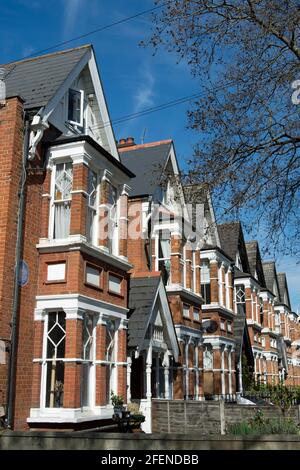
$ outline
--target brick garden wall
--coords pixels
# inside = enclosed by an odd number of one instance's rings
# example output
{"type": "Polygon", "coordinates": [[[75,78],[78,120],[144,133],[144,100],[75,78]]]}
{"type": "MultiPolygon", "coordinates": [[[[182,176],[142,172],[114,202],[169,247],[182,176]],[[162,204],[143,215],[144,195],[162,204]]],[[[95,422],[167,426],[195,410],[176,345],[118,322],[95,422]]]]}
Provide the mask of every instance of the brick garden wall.
{"type": "MultiPolygon", "coordinates": [[[[201,435],[225,433],[226,428],[230,425],[246,421],[254,417],[255,413],[258,409],[262,410],[264,418],[273,418],[281,416],[281,412],[277,407],[269,405],[262,406],[246,405],[240,405],[214,401],[208,402],[176,400],[152,400],[152,432],[157,433],[196,434],[201,435]]],[[[293,406],[290,411],[289,416],[299,423],[300,419],[300,406],[293,406]]]]}

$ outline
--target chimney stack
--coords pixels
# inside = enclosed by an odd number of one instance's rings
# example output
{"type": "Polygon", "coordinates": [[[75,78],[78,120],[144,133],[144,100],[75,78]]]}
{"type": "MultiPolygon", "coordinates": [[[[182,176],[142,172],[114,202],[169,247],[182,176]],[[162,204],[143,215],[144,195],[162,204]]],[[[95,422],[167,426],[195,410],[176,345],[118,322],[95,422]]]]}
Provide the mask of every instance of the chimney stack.
{"type": "Polygon", "coordinates": [[[128,137],[127,139],[123,138],[120,139],[117,145],[118,148],[122,148],[134,146],[136,145],[133,137],[128,137]]]}

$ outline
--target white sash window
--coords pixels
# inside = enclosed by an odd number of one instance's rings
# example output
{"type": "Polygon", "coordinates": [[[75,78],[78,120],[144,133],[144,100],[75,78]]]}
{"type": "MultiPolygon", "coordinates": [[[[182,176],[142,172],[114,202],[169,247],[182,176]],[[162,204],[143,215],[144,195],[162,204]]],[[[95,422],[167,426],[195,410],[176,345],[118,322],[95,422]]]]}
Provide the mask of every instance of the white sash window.
{"type": "Polygon", "coordinates": [[[54,218],[53,223],[53,238],[58,239],[63,239],[68,237],[70,233],[71,200],[71,193],[73,181],[73,172],[72,163],[61,163],[56,165],[54,172],[55,176],[53,203],[54,218]]]}
{"type": "Polygon", "coordinates": [[[97,246],[97,174],[90,169],[89,169],[88,173],[87,202],[87,212],[86,231],[87,241],[97,246]]]}

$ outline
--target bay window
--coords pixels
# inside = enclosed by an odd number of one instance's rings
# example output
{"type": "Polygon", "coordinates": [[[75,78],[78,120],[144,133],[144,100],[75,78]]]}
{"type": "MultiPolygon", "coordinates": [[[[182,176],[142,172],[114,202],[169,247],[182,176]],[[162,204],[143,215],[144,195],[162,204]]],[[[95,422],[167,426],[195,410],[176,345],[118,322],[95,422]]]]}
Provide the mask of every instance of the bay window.
{"type": "Polygon", "coordinates": [[[58,408],[63,406],[64,380],[65,342],[66,344],[66,314],[62,311],[58,311],[49,313],[47,319],[45,327],[46,329],[46,357],[44,361],[44,366],[46,369],[46,389],[45,406],[51,408],[58,408]]]}
{"type": "Polygon", "coordinates": [[[117,331],[115,322],[112,320],[108,320],[106,327],[106,401],[108,405],[110,403],[110,399],[111,391],[115,391],[116,373],[116,354],[117,356],[116,345],[117,331]]]}
{"type": "Polygon", "coordinates": [[[117,255],[118,243],[118,192],[116,188],[112,185],[108,183],[108,190],[107,201],[109,209],[108,212],[108,248],[110,253],[117,255]]]}
{"type": "Polygon", "coordinates": [[[97,174],[90,169],[88,171],[87,200],[87,208],[86,227],[86,231],[87,241],[93,244],[97,245],[97,174]]]}
{"type": "Polygon", "coordinates": [[[71,161],[70,163],[60,163],[55,166],[54,174],[55,174],[53,202],[54,217],[53,218],[53,238],[58,239],[68,238],[70,231],[71,200],[71,193],[73,181],[73,169],[71,161]]]}
{"type": "Polygon", "coordinates": [[[83,125],[83,100],[84,94],[83,90],[69,89],[68,98],[68,121],[74,125],[82,127],[83,125]]]}
{"type": "Polygon", "coordinates": [[[211,302],[211,296],[210,275],[210,265],[209,260],[203,260],[205,261],[201,261],[200,268],[201,291],[201,296],[203,297],[205,305],[206,304],[210,304],[211,302]]]}
{"type": "Polygon", "coordinates": [[[159,233],[158,244],[157,269],[162,272],[163,279],[165,284],[168,284],[170,277],[170,267],[171,249],[171,245],[170,234],[168,231],[164,231],[160,230],[159,233]]]}
{"type": "Polygon", "coordinates": [[[81,388],[81,406],[85,406],[87,407],[92,405],[93,376],[94,346],[94,335],[95,325],[94,316],[90,314],[85,314],[83,322],[83,347],[82,356],[83,360],[82,365],[81,388]]]}

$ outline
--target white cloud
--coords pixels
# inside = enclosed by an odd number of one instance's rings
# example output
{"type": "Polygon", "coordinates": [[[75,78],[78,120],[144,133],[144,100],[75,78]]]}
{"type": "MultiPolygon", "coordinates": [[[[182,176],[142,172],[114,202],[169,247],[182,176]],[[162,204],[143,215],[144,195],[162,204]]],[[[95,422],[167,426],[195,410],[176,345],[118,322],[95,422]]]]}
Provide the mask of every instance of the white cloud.
{"type": "MultiPolygon", "coordinates": [[[[154,91],[155,79],[153,73],[148,64],[146,64],[143,69],[142,74],[138,77],[137,86],[136,90],[133,95],[133,103],[132,114],[138,113],[154,105],[154,101],[155,89],[154,91]]],[[[134,122],[130,120],[125,124],[125,126],[122,130],[121,134],[125,136],[130,132],[131,124],[134,122]]],[[[136,121],[137,119],[133,120],[136,121]]]]}
{"type": "Polygon", "coordinates": [[[141,80],[141,84],[138,89],[134,97],[135,103],[134,109],[134,113],[138,112],[142,110],[146,107],[153,105],[154,87],[155,79],[149,67],[145,70],[141,80]]]}
{"type": "Polygon", "coordinates": [[[76,22],[78,18],[80,12],[80,8],[83,7],[83,4],[85,0],[64,0],[64,7],[65,12],[63,26],[63,35],[64,39],[70,39],[70,37],[74,34],[76,22]]]}

